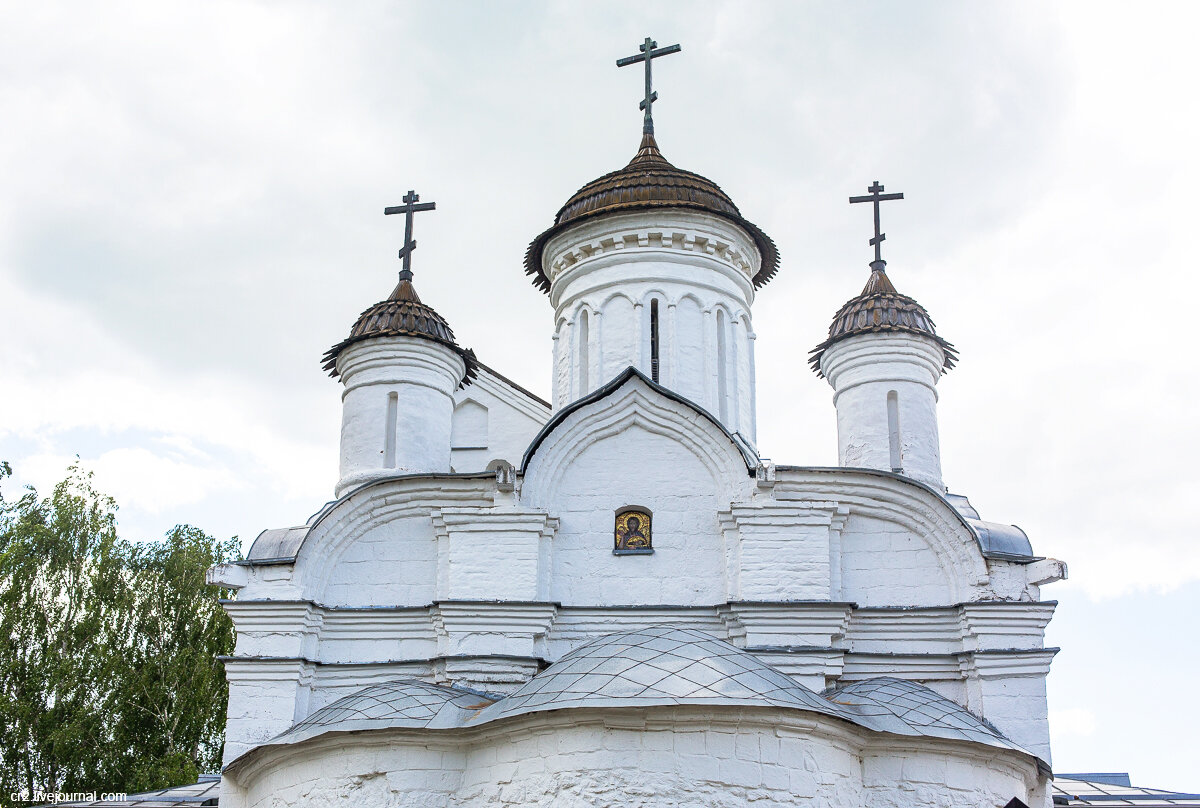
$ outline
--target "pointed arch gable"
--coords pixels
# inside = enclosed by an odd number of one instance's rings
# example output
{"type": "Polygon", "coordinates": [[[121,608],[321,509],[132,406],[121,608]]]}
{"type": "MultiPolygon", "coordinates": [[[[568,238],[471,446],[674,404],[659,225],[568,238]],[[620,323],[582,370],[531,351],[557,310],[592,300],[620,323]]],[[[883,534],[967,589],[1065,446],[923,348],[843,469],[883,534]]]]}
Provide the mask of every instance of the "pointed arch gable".
{"type": "Polygon", "coordinates": [[[759,459],[750,447],[703,408],[684,397],[654,382],[635,368],[629,367],[607,384],[559,411],[532,441],[523,458],[521,468],[526,490],[541,489],[589,446],[633,425],[654,433],[669,436],[702,460],[713,473],[735,486],[742,480],[755,477],[759,459]]]}
{"type": "Polygon", "coordinates": [[[975,528],[942,494],[926,484],[896,473],[873,469],[842,467],[776,466],[775,496],[779,499],[835,500],[849,507],[850,513],[891,524],[926,543],[945,573],[949,602],[968,601],[986,593],[989,580],[988,559],[995,557],[981,541],[975,528]]]}
{"type": "Polygon", "coordinates": [[[375,587],[376,592],[360,592],[368,603],[371,595],[381,599],[376,602],[398,605],[420,605],[432,601],[434,579],[429,572],[436,564],[431,513],[439,508],[489,505],[495,486],[496,472],[409,474],[374,480],[350,491],[311,520],[294,556],[295,571],[293,580],[303,597],[316,602],[339,604],[351,602],[333,590],[338,587],[356,593],[367,585],[375,587]],[[377,551],[364,553],[357,568],[353,567],[355,546],[377,542],[390,564],[379,564],[377,551]],[[392,570],[376,581],[363,580],[361,570],[392,570]],[[392,579],[393,571],[409,567],[412,573],[398,582],[392,579]]]}

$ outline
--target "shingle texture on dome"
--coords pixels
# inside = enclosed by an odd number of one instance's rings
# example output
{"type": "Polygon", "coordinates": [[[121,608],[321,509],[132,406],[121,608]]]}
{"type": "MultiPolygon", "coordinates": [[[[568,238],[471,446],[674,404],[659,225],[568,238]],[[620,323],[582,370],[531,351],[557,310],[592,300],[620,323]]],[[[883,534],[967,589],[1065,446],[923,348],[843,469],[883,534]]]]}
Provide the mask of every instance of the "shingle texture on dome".
{"type": "Polygon", "coordinates": [[[744,219],[728,195],[712,181],[700,175],[677,168],[664,158],[652,134],[645,134],[637,153],[627,166],[587,183],[569,199],[556,214],[554,225],[536,238],[529,246],[524,261],[526,274],[533,276],[533,283],[545,292],[549,290],[550,282],[542,267],[543,250],[549,239],[573,223],[602,214],[658,208],[681,208],[705,211],[733,221],[750,234],[761,254],[760,268],[753,278],[754,287],[760,287],[777,273],[779,262],[778,250],[772,239],[754,224],[744,219]]]}
{"type": "Polygon", "coordinates": [[[362,312],[352,328],[349,336],[329,349],[322,357],[323,366],[334,378],[338,376],[337,357],[349,345],[371,338],[393,336],[408,336],[426,339],[446,345],[459,354],[463,359],[466,369],[462,383],[469,384],[477,374],[477,363],[473,351],[460,348],[456,343],[453,332],[445,319],[431,307],[421,302],[410,279],[402,277],[390,296],[362,312]]]}
{"type": "Polygon", "coordinates": [[[853,336],[870,333],[911,333],[924,335],[934,340],[942,349],[944,356],[943,372],[953,368],[958,358],[955,347],[937,334],[933,320],[925,309],[914,299],[898,292],[882,267],[874,265],[867,283],[861,293],[844,304],[834,317],[825,340],[810,352],[809,364],[819,377],[824,377],[819,364],[826,350],[835,343],[853,336]]]}

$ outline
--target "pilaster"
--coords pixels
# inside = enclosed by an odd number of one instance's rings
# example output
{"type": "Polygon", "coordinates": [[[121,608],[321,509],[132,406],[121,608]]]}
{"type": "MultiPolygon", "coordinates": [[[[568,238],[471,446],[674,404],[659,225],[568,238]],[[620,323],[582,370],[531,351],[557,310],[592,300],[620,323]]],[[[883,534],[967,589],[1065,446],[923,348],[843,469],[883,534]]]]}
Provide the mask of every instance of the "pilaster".
{"type": "Polygon", "coordinates": [[[297,720],[298,694],[302,682],[311,681],[312,663],[297,658],[283,659],[227,658],[220,659],[224,664],[229,690],[225,743],[223,753],[223,764],[229,762],[251,748],[266,741],[287,729],[297,720]]]}
{"type": "Polygon", "coordinates": [[[726,550],[727,591],[731,600],[831,600],[831,534],[840,531],[846,512],[833,502],[811,502],[800,505],[765,501],[733,506],[727,511],[718,514],[725,536],[726,550]]]}
{"type": "Polygon", "coordinates": [[[559,522],[543,511],[502,508],[470,508],[442,508],[432,513],[437,544],[438,568],[437,589],[439,600],[492,600],[543,601],[548,598],[552,538],[559,522]]]}
{"type": "Polygon", "coordinates": [[[1051,761],[1046,688],[1046,679],[1057,648],[1032,650],[1013,649],[1003,650],[977,651],[963,654],[960,661],[961,673],[966,682],[967,706],[993,723],[1010,739],[1046,761],[1051,761]]]}

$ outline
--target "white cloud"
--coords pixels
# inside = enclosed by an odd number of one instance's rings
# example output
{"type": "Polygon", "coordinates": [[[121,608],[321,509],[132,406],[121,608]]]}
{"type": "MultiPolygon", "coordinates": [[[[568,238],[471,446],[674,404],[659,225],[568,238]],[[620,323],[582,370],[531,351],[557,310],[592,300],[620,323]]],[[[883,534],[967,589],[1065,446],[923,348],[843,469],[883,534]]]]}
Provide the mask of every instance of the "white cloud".
{"type": "MultiPolygon", "coordinates": [[[[114,449],[103,453],[94,459],[80,461],[82,468],[94,472],[94,483],[97,489],[111,496],[122,506],[141,510],[153,516],[159,516],[202,501],[215,493],[245,484],[230,469],[219,466],[206,466],[187,462],[175,457],[165,457],[139,447],[114,449]]],[[[61,478],[64,471],[76,458],[66,456],[38,454],[23,458],[21,471],[25,477],[53,482],[61,478]]]]}
{"type": "MultiPolygon", "coordinates": [[[[630,158],[640,133],[639,78],[611,66],[647,33],[685,46],[659,73],[659,142],[676,164],[712,177],[780,244],[785,266],[755,303],[760,446],[779,463],[830,464],[837,459],[830,390],[807,371],[803,354],[821,338],[832,312],[865,281],[867,220],[844,201],[876,178],[907,197],[887,212],[887,256],[894,281],[925,304],[964,359],[939,385],[945,477],[990,519],[1021,524],[1039,551],[1068,561],[1073,581],[1060,589],[1112,602],[1122,593],[1185,589],[1200,580],[1200,551],[1188,506],[1200,487],[1196,327],[1188,310],[1200,181],[1200,119],[1190,103],[1200,54],[1190,41],[1200,7],[1084,3],[953,6],[934,4],[555,3],[518,9],[497,4],[192,4],[130,1],[94,7],[46,2],[7,7],[0,30],[0,175],[0,455],[27,479],[51,486],[76,453],[122,505],[122,527],[145,536],[187,520],[222,536],[301,522],[326,499],[336,476],[340,388],[317,369],[320,352],[343,336],[358,312],[391,290],[398,231],[378,210],[412,187],[439,206],[418,231],[417,286],[486,362],[536,391],[549,389],[550,308],[519,268],[524,247],[576,187],[630,158]]],[[[1088,721],[1068,710],[1062,724],[1080,737],[1088,721]]]]}
{"type": "Polygon", "coordinates": [[[1056,744],[1059,738],[1065,739],[1075,736],[1091,737],[1097,729],[1097,720],[1092,710],[1084,708],[1069,708],[1071,709],[1050,710],[1049,717],[1052,738],[1056,744]]]}

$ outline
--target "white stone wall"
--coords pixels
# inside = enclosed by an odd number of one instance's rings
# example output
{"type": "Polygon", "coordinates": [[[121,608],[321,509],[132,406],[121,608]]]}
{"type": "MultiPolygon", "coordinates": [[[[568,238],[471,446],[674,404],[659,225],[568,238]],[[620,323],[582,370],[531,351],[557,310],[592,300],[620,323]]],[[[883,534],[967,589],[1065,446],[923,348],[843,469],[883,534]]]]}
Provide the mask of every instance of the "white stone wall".
{"type": "Polygon", "coordinates": [[[340,473],[335,496],[378,477],[401,473],[449,472],[453,402],[452,393],[464,376],[464,362],[452,349],[431,340],[412,337],[378,337],[347,346],[338,357],[337,366],[343,386],[340,473]]]}
{"type": "Polygon", "coordinates": [[[725,593],[724,558],[716,512],[719,504],[717,480],[701,459],[666,437],[637,426],[595,443],[572,462],[561,481],[560,490],[569,489],[556,508],[560,524],[554,540],[551,599],[569,605],[602,605],[656,603],[689,605],[722,601],[725,593]],[[651,511],[654,555],[613,555],[614,517],[619,508],[638,505],[651,511]],[[686,574],[678,574],[682,558],[688,559],[686,574]]]}
{"type": "Polygon", "coordinates": [[[630,365],[651,376],[651,308],[656,300],[659,338],[659,382],[699,404],[752,441],[755,433],[751,308],[754,292],[751,280],[762,261],[750,236],[728,220],[705,213],[679,210],[651,210],[584,221],[549,240],[545,252],[546,273],[551,280],[550,300],[555,309],[555,408],[560,408],[604,384],[630,365]],[[586,347],[581,346],[583,312],[587,312],[586,347]]]}
{"type": "Polygon", "coordinates": [[[708,419],[632,375],[618,390],[566,416],[536,449],[524,474],[504,485],[495,475],[381,478],[321,514],[310,528],[295,564],[239,567],[239,601],[229,606],[239,632],[235,659],[227,662],[232,694],[227,751],[232,755],[288,726],[331,699],[375,681],[411,676],[505,693],[529,679],[540,665],[601,634],[639,625],[685,624],[730,640],[814,688],[887,674],[925,683],[993,722],[1016,741],[1049,760],[1044,681],[1053,655],[1041,642],[1053,605],[1036,603],[1046,573],[1040,565],[985,561],[972,531],[947,500],[911,480],[863,471],[780,467],[752,477],[735,441],[708,419]],[[613,516],[621,506],[642,506],[653,512],[654,555],[613,556],[613,516]]]}
{"type": "Polygon", "coordinates": [[[437,575],[434,527],[427,513],[411,510],[406,514],[396,514],[384,522],[371,525],[345,546],[334,561],[335,572],[321,592],[320,602],[348,606],[402,606],[427,604],[435,600],[437,575]]]}
{"type": "Polygon", "coordinates": [[[838,427],[839,465],[897,471],[943,491],[936,406],[937,398],[936,384],[941,374],[945,354],[933,340],[916,335],[893,333],[852,336],[829,347],[821,358],[821,370],[833,388],[838,427]],[[889,424],[888,395],[895,396],[898,424],[889,424]],[[891,431],[898,427],[899,446],[894,447],[891,431]]]}
{"type": "Polygon", "coordinates": [[[753,484],[745,460],[728,436],[706,418],[675,403],[633,376],[619,392],[572,415],[536,451],[525,474],[521,501],[551,513],[560,521],[552,542],[550,599],[568,605],[666,604],[689,605],[724,601],[727,592],[725,551],[718,513],[730,499],[747,496],[753,484]],[[651,511],[654,555],[613,555],[615,514],[624,507],[639,507],[651,511]],[[676,574],[682,559],[687,559],[687,574],[676,574]]]}
{"type": "Polygon", "coordinates": [[[843,598],[863,606],[938,606],[953,602],[954,596],[950,578],[956,572],[945,564],[923,536],[893,521],[851,513],[842,534],[840,563],[843,598]]]}
{"type": "Polygon", "coordinates": [[[482,471],[495,461],[502,460],[519,468],[525,450],[550,416],[550,408],[544,403],[514,386],[485,367],[481,367],[473,384],[455,390],[453,395],[455,404],[451,434],[452,468],[456,473],[482,471]]]}
{"type": "Polygon", "coordinates": [[[540,806],[650,805],[672,806],[817,805],[851,808],[998,808],[1015,796],[1034,806],[1046,805],[1045,786],[1032,760],[1016,753],[957,742],[881,736],[818,715],[775,710],[685,707],[619,710],[578,710],[530,715],[472,731],[422,732],[401,730],[345,736],[266,756],[228,772],[221,788],[225,808],[273,808],[277,806],[349,804],[464,807],[489,805],[540,806]]]}

